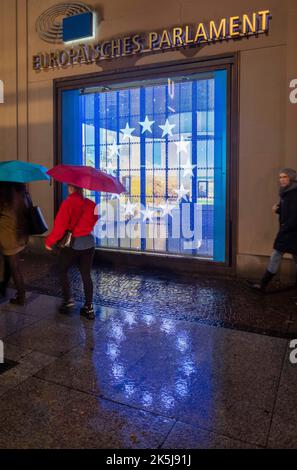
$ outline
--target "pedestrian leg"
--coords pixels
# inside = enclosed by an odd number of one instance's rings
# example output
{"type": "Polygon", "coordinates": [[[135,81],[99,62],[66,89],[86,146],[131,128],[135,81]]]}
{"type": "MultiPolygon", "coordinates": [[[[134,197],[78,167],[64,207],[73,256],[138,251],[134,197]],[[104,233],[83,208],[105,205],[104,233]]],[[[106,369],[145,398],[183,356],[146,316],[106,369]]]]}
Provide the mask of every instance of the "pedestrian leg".
{"type": "Polygon", "coordinates": [[[3,256],[3,279],[0,284],[0,295],[3,297],[7,296],[6,295],[7,289],[11,275],[11,273],[10,264],[7,256],[3,256]]]}
{"type": "Polygon", "coordinates": [[[15,254],[17,255],[5,256],[6,260],[6,266],[5,271],[4,282],[8,284],[10,276],[11,275],[15,285],[17,292],[16,297],[10,300],[11,303],[19,305],[25,305],[25,288],[24,279],[21,271],[19,259],[19,254],[15,254]]]}
{"type": "Polygon", "coordinates": [[[267,267],[267,271],[272,274],[275,275],[279,269],[282,257],[284,253],[280,252],[276,250],[273,250],[269,263],[267,267]]]}
{"type": "Polygon", "coordinates": [[[76,255],[76,251],[71,248],[62,248],[59,257],[60,277],[63,297],[64,301],[61,307],[62,310],[71,308],[74,306],[74,302],[72,298],[71,289],[68,273],[69,269],[75,261],[76,255]]]}
{"type": "Polygon", "coordinates": [[[268,285],[278,271],[283,254],[283,253],[276,250],[273,250],[271,257],[266,270],[264,273],[260,283],[253,283],[251,287],[262,292],[265,292],[268,285]]]}
{"type": "Polygon", "coordinates": [[[89,319],[94,319],[95,317],[93,306],[92,304],[93,300],[93,283],[91,275],[91,270],[95,251],[94,247],[89,249],[79,251],[79,268],[83,282],[85,298],[85,305],[81,310],[81,314],[86,316],[89,319]]]}

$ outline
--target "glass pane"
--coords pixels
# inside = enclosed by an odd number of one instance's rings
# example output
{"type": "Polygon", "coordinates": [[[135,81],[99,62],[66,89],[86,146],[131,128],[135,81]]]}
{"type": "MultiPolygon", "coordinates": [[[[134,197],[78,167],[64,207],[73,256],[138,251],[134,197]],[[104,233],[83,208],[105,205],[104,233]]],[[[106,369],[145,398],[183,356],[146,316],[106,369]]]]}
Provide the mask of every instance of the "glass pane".
{"type": "Polygon", "coordinates": [[[226,231],[226,150],[227,74],[226,69],[213,72],[196,74],[185,77],[175,77],[120,84],[116,86],[64,91],[62,95],[62,159],[63,163],[94,166],[121,180],[127,192],[119,196],[89,191],[86,194],[97,202],[101,218],[95,231],[98,246],[135,250],[188,255],[221,262],[225,261],[226,231]]]}

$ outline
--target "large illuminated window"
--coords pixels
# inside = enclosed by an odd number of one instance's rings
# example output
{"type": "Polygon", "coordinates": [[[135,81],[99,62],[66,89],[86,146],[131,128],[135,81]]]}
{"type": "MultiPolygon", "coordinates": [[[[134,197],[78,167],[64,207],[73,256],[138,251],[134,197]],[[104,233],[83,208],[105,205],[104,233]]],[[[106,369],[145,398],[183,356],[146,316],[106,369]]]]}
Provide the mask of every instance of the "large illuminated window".
{"type": "Polygon", "coordinates": [[[88,193],[98,204],[101,220],[96,228],[97,246],[102,247],[198,257],[220,262],[226,261],[226,190],[227,70],[220,70],[206,73],[94,87],[66,90],[62,91],[62,162],[70,164],[85,164],[94,166],[113,175],[121,180],[128,191],[119,197],[103,193],[88,193]]]}

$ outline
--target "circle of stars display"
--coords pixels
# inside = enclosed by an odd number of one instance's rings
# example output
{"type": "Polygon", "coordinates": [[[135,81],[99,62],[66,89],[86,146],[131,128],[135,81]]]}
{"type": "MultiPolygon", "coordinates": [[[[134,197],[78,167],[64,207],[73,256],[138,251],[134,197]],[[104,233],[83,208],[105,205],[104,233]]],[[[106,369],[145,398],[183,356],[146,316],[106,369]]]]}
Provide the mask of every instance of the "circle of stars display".
{"type": "MultiPolygon", "coordinates": [[[[180,140],[173,143],[176,145],[176,154],[181,158],[185,156],[187,157],[187,161],[179,166],[183,171],[182,178],[194,176],[193,170],[198,165],[192,165],[188,152],[189,148],[190,140],[185,140],[182,135],[180,140]]],[[[169,200],[167,199],[165,204],[160,204],[159,207],[162,211],[161,217],[172,216],[172,211],[177,208],[177,204],[185,200],[189,200],[189,196],[190,190],[186,189],[182,183],[179,188],[173,190],[176,195],[176,204],[170,204],[169,200]]],[[[126,216],[134,217],[137,210],[138,204],[132,204],[129,198],[123,205],[119,195],[111,195],[112,200],[116,199],[123,209],[126,216]]],[[[127,121],[125,128],[120,129],[121,143],[127,143],[136,135],[133,135],[135,128],[131,127],[127,121]]],[[[140,121],[138,122],[141,128],[141,134],[152,134],[153,132],[152,128],[156,121],[152,120],[146,115],[144,121],[140,121]]],[[[167,118],[164,124],[158,126],[162,131],[162,138],[174,137],[172,131],[176,124],[171,124],[168,118],[167,118]]],[[[123,145],[117,143],[115,139],[114,139],[108,150],[108,155],[109,159],[116,157],[121,157],[120,153],[123,145]]],[[[138,211],[142,214],[142,222],[153,222],[154,210],[146,208],[143,210],[138,211]]],[[[106,167],[107,172],[114,175],[118,167],[109,161],[106,167]]]]}

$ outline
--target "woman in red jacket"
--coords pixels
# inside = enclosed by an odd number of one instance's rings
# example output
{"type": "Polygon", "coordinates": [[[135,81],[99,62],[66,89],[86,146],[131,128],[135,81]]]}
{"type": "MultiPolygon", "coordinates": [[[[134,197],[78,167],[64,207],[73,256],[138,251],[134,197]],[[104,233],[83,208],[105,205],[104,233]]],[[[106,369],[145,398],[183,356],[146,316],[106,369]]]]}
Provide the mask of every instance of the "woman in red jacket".
{"type": "Polygon", "coordinates": [[[69,196],[63,202],[56,216],[53,230],[46,239],[45,243],[46,249],[51,250],[56,243],[63,238],[67,230],[72,231],[72,236],[71,247],[64,248],[60,250],[60,264],[62,289],[64,301],[60,309],[61,312],[66,313],[70,311],[74,305],[74,302],[71,295],[71,290],[68,275],[68,271],[72,264],[77,260],[83,283],[85,296],[85,304],[80,313],[92,321],[95,317],[94,309],[92,304],[93,296],[93,284],[91,276],[91,269],[93,261],[95,249],[94,237],[92,233],[95,225],[98,219],[98,215],[95,215],[95,203],[89,199],[84,198],[82,189],[72,185],[68,185],[68,190],[69,196]]]}

